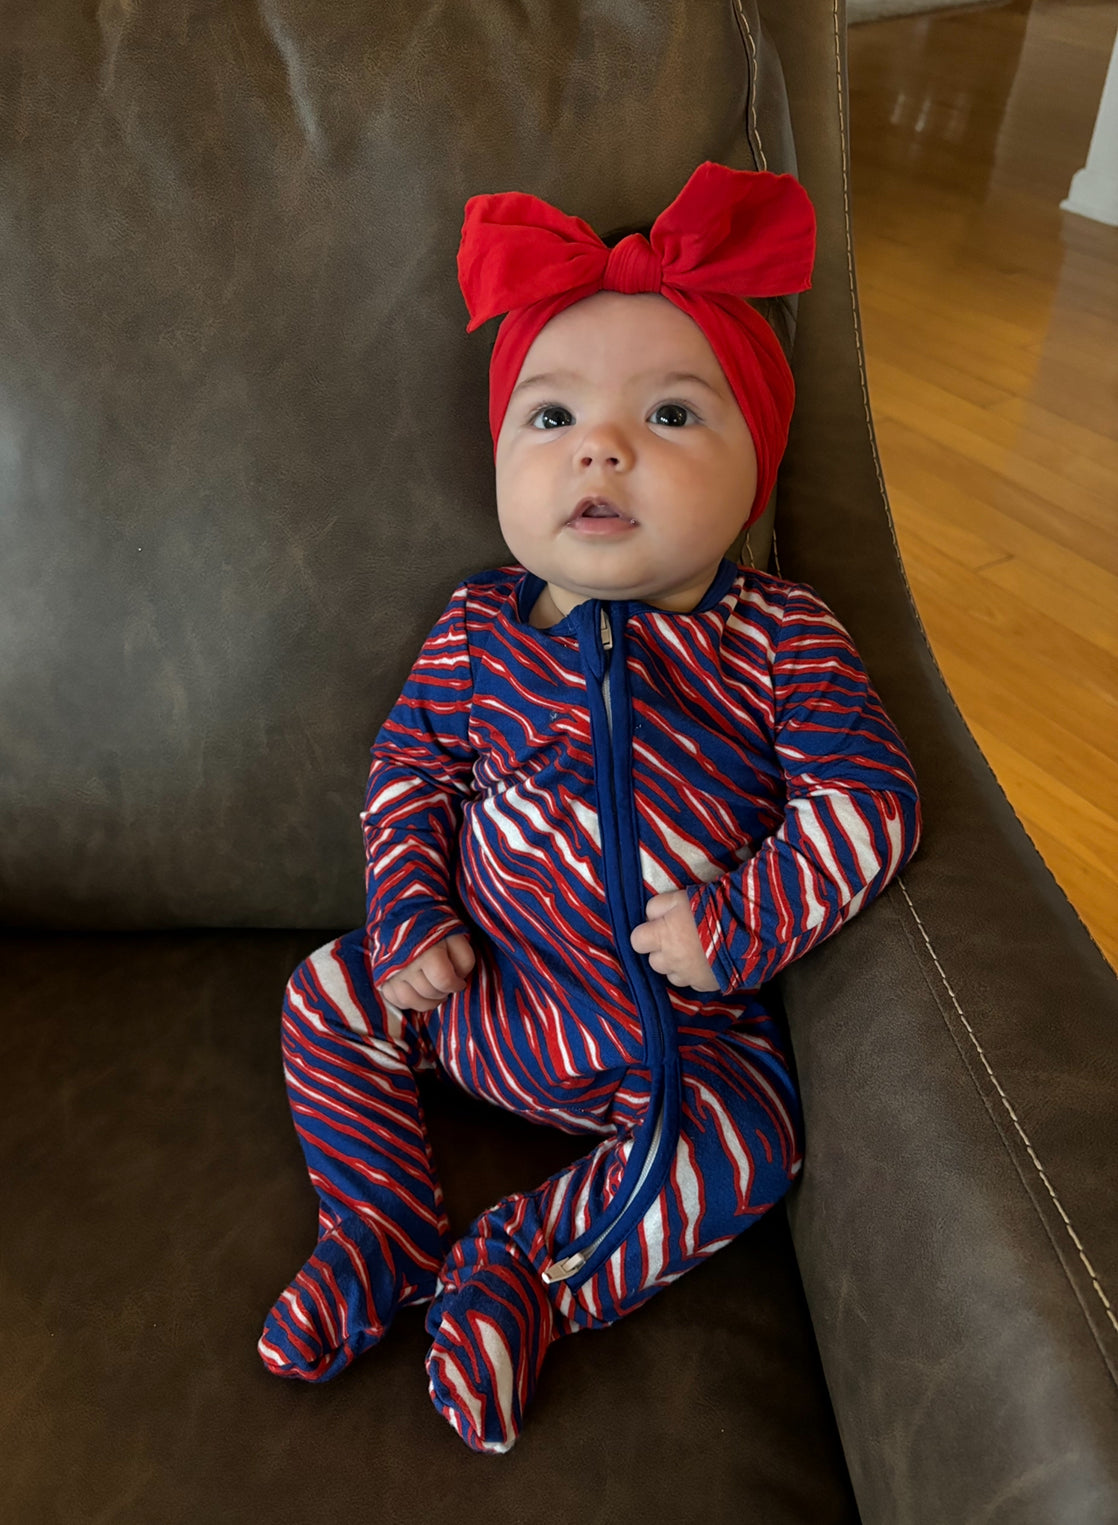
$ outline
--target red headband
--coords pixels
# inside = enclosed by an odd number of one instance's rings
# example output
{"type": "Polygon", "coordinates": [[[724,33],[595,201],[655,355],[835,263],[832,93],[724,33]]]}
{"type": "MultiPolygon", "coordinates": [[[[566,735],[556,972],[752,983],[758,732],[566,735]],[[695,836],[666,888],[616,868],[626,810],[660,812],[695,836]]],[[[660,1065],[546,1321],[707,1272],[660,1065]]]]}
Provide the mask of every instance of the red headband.
{"type": "Polygon", "coordinates": [[[565,308],[601,290],[660,293],[699,325],[718,359],[752,434],[758,465],[757,489],[747,524],[764,511],[785,446],[794,400],[794,381],[775,333],[744,299],[784,295],[809,289],[815,249],[815,215],[807,194],[794,176],[736,170],[708,161],[698,166],[674,201],[653,223],[648,238],[632,233],[610,250],[585,221],[565,214],[531,194],[514,192],[474,196],[467,201],[458,258],[459,281],[470,316],[467,332],[505,312],[490,361],[490,425],[495,447],[509,399],[531,344],[547,322],[565,308]]]}

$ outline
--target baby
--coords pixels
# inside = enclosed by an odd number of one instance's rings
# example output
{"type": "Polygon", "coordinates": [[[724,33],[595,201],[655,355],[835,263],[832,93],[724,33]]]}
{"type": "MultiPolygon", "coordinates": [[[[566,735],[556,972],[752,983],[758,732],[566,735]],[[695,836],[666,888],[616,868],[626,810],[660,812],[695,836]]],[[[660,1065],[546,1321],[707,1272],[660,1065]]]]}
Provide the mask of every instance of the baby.
{"type": "Polygon", "coordinates": [[[271,1311],[258,1349],[273,1373],[321,1382],[380,1340],[398,1308],[427,1303],[431,1400],[473,1450],[502,1453],[516,1442],[549,1345],[562,1334],[611,1324],[735,1237],[780,1199],[801,1169],[801,1125],[787,1057],[764,983],[869,903],[905,865],[917,846],[921,817],[912,767],[844,628],[810,588],[733,563],[724,552],[767,504],[793,408],[792,378],[775,337],[747,299],[806,289],[814,253],[814,215],[795,179],[704,164],[650,230],[607,248],[585,223],[518,192],[468,202],[458,267],[472,325],[504,312],[490,368],[499,524],[518,563],[469,578],[456,589],[376,740],[365,805],[368,924],[315,952],[291,978],[282,1039],[290,1104],[320,1205],[317,1249],[271,1311]],[[434,1068],[473,1094],[551,1126],[597,1136],[589,1153],[532,1191],[505,1197],[452,1244],[418,1098],[416,1072],[434,1068]]]}

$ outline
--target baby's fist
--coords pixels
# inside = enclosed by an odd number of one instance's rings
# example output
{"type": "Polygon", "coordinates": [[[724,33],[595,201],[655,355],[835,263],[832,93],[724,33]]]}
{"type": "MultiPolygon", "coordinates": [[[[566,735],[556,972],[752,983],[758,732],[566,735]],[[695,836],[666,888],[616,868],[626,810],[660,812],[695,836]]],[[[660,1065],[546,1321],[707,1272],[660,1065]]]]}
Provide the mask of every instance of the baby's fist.
{"type": "Polygon", "coordinates": [[[383,998],[391,1004],[404,1010],[427,1012],[439,1005],[451,994],[465,989],[467,977],[475,967],[476,955],[466,934],[454,934],[431,947],[396,974],[377,987],[383,998]]]}
{"type": "Polygon", "coordinates": [[[674,987],[688,987],[700,991],[715,991],[721,988],[705,955],[685,890],[676,890],[654,896],[646,904],[647,920],[632,931],[630,941],[635,951],[648,954],[650,968],[666,976],[674,987]]]}

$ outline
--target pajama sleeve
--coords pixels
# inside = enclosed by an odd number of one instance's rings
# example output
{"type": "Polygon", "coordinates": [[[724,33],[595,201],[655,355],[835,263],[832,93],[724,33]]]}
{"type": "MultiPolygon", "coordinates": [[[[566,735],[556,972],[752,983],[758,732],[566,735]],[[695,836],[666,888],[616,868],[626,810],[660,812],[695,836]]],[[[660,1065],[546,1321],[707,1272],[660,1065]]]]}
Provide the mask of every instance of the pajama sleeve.
{"type": "Polygon", "coordinates": [[[375,985],[384,982],[446,936],[468,931],[451,895],[464,801],[474,794],[473,771],[476,755],[467,737],[473,684],[465,617],[466,587],[461,585],[424,644],[402,692],[374,742],[362,821],[366,862],[366,921],[375,985]]]}
{"type": "Polygon", "coordinates": [[[812,590],[799,585],[789,592],[772,654],[774,748],[782,768],[786,792],[784,821],[743,865],[708,884],[690,887],[687,895],[706,956],[723,992],[756,989],[784,966],[836,931],[875,898],[913,855],[920,837],[921,817],[915,775],[904,746],[882,706],[847,631],[812,590]]]}

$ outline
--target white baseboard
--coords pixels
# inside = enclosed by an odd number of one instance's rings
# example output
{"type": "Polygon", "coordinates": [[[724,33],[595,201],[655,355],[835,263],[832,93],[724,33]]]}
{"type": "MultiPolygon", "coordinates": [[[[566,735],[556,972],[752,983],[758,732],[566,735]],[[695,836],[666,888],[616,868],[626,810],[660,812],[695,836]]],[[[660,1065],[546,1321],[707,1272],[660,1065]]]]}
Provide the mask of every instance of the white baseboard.
{"type": "Polygon", "coordinates": [[[1077,172],[1073,177],[1067,198],[1060,203],[1060,208],[1111,226],[1118,226],[1118,186],[1113,179],[1085,167],[1077,172]]]}

